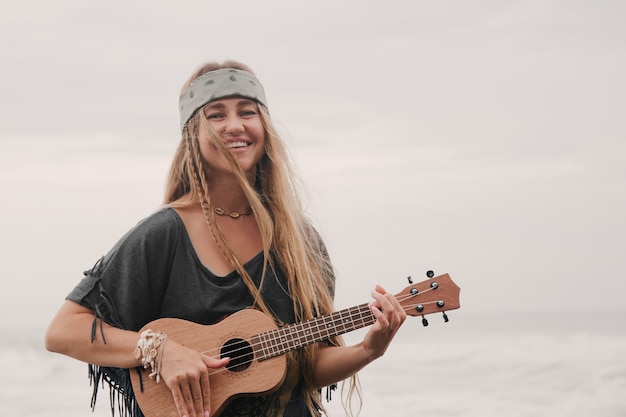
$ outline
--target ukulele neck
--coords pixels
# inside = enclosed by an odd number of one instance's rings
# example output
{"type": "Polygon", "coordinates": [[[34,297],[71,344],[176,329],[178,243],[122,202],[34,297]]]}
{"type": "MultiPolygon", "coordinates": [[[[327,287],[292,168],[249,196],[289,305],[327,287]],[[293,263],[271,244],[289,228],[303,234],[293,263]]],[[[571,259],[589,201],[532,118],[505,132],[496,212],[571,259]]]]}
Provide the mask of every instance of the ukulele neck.
{"type": "Polygon", "coordinates": [[[371,325],[375,322],[375,317],[366,303],[353,307],[341,310],[331,314],[315,318],[304,322],[288,325],[257,335],[258,340],[251,344],[258,347],[256,354],[259,361],[268,359],[302,347],[371,325]]]}

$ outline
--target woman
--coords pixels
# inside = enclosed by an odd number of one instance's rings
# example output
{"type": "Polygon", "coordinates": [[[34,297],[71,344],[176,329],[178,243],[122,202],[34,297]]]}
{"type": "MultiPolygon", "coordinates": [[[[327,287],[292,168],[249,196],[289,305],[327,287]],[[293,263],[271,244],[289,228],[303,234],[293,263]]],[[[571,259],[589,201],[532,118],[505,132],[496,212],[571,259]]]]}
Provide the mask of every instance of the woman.
{"type": "MultiPolygon", "coordinates": [[[[272,317],[277,324],[299,322],[332,312],[334,274],[322,241],[305,217],[296,194],[286,152],[270,121],[264,89],[247,66],[231,60],[222,64],[208,63],[195,72],[184,86],[180,98],[182,138],[172,164],[166,188],[164,208],[145,219],[123,237],[89,272],[69,295],[46,332],[46,349],[89,363],[96,391],[101,377],[120,393],[126,413],[140,415],[129,380],[129,370],[143,365],[157,381],[165,384],[171,391],[179,416],[210,416],[210,373],[228,366],[229,359],[192,350],[157,329],[139,332],[146,324],[160,317],[176,317],[202,324],[215,324],[227,315],[252,306],[272,317]]],[[[370,307],[377,321],[358,345],[344,346],[339,338],[314,344],[287,354],[287,376],[277,392],[263,396],[235,398],[219,415],[224,416],[315,416],[323,412],[319,389],[355,375],[361,368],[383,354],[407,315],[394,297],[377,286],[370,307]]]]}

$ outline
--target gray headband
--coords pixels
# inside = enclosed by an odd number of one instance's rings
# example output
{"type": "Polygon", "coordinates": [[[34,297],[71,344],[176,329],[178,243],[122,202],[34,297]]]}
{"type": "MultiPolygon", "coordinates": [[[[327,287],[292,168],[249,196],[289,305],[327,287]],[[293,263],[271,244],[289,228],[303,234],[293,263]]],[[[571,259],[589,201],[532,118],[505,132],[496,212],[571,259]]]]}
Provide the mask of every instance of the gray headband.
{"type": "Polygon", "coordinates": [[[267,108],[267,103],[262,85],[253,74],[241,70],[226,68],[205,73],[193,81],[182,93],[179,100],[181,131],[187,122],[195,115],[198,110],[208,103],[212,101],[227,97],[238,96],[245,97],[256,101],[262,104],[267,108]]]}

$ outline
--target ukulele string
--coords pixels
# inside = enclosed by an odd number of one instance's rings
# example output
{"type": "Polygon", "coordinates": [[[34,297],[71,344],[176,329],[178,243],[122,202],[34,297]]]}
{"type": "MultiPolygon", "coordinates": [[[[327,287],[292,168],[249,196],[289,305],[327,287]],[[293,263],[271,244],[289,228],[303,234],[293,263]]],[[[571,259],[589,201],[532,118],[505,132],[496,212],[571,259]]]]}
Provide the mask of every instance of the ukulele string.
{"type": "MultiPolygon", "coordinates": [[[[270,344],[286,336],[278,334],[279,335],[270,337],[264,341],[262,341],[255,343],[249,343],[252,339],[241,340],[242,347],[229,351],[230,354],[237,354],[244,350],[251,350],[256,351],[255,347],[261,346],[265,343],[269,342],[270,344]]],[[[203,354],[207,354],[218,360],[220,356],[216,354],[208,354],[211,353],[220,350],[220,348],[215,348],[200,352],[203,354]]],[[[250,352],[240,356],[230,356],[231,361],[234,361],[250,356],[250,352]]],[[[402,298],[398,298],[399,302],[403,302],[418,295],[416,294],[408,294],[402,298]]],[[[322,335],[324,331],[318,328],[312,335],[317,338],[322,335]]],[[[416,304],[403,307],[406,312],[418,306],[416,304]]],[[[279,332],[281,329],[274,329],[265,333],[270,333],[279,332]]],[[[421,303],[423,305],[432,304],[436,302],[434,301],[421,303]]],[[[245,365],[252,362],[251,360],[247,362],[243,362],[237,365],[245,365]]],[[[431,289],[425,290],[430,291],[431,289]]]]}
{"type": "MultiPolygon", "coordinates": [[[[263,341],[255,343],[245,343],[251,341],[251,339],[242,340],[243,344],[240,348],[234,349],[228,352],[230,354],[238,354],[243,350],[248,351],[244,354],[239,356],[230,356],[231,363],[247,357],[254,357],[253,353],[257,351],[255,348],[262,345],[267,342],[274,342],[280,339],[284,336],[279,335],[276,337],[271,337],[264,342],[263,341]],[[249,352],[252,347],[252,353],[249,352]]],[[[419,294],[408,294],[402,298],[398,298],[398,302],[403,302],[418,295],[419,294]]],[[[253,362],[254,358],[239,363],[235,366],[242,366],[247,365],[253,362]]],[[[213,348],[200,353],[206,354],[220,350],[220,348],[213,348]]],[[[403,307],[406,312],[418,306],[416,304],[403,307]]],[[[228,370],[227,368],[221,368],[209,374],[211,375],[228,370]]],[[[318,331],[314,333],[314,336],[320,336],[324,333],[320,328],[318,331]]],[[[423,305],[433,304],[437,301],[428,302],[420,303],[423,305]]],[[[216,354],[209,355],[216,359],[220,359],[220,356],[216,354]]],[[[266,333],[276,332],[280,329],[274,329],[266,333]]],[[[431,291],[428,289],[423,292],[431,291]]]]}
{"type": "MultiPolygon", "coordinates": [[[[239,355],[244,349],[246,353],[239,356],[229,356],[231,363],[235,362],[237,367],[248,365],[254,361],[254,354],[260,346],[267,342],[274,342],[282,338],[284,336],[279,335],[276,337],[272,337],[267,340],[254,343],[249,343],[252,339],[241,340],[242,346],[227,352],[230,354],[234,354],[239,355]],[[240,362],[238,360],[249,357],[253,358],[251,359],[240,362]]],[[[200,352],[203,354],[207,354],[215,359],[220,359],[220,354],[209,354],[210,353],[219,351],[221,348],[218,347],[200,352]]],[[[401,303],[416,296],[432,290],[432,288],[430,288],[418,294],[408,294],[403,297],[397,299],[401,303]]],[[[229,370],[227,367],[225,368],[221,368],[209,373],[211,375],[217,374],[229,370]]],[[[411,304],[413,305],[403,306],[403,310],[408,311],[415,308],[419,304],[411,304]]],[[[313,335],[318,337],[324,334],[322,330],[318,328],[318,331],[313,335]]],[[[437,301],[430,301],[428,302],[418,303],[424,305],[433,304],[437,301]]],[[[281,330],[279,329],[275,329],[261,334],[267,334],[281,330]]]]}

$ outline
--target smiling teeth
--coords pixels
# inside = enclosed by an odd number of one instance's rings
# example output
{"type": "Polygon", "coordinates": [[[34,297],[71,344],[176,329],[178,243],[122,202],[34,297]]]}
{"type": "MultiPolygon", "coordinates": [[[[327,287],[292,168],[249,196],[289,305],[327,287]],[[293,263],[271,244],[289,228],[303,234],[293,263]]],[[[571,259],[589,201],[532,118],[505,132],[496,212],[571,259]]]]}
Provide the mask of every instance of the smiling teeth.
{"type": "Polygon", "coordinates": [[[231,148],[243,147],[247,146],[247,143],[242,141],[238,142],[233,142],[228,144],[228,147],[231,148]]]}

